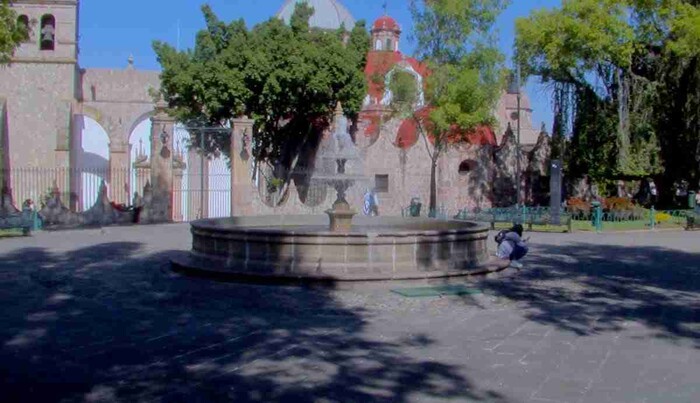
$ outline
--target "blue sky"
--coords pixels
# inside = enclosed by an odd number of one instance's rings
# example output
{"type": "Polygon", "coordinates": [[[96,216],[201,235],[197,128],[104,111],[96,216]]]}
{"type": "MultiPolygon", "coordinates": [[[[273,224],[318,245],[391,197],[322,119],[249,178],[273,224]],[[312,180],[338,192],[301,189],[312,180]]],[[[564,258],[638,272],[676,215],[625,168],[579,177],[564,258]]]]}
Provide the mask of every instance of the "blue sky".
{"type": "MultiPolygon", "coordinates": [[[[205,25],[199,8],[206,1],[196,0],[123,0],[116,1],[94,0],[82,0],[80,14],[80,63],[82,67],[120,68],[126,66],[129,55],[134,55],[135,65],[139,69],[160,70],[151,46],[153,40],[162,40],[177,46],[179,36],[180,48],[193,47],[196,32],[205,25]]],[[[242,18],[251,26],[272,17],[280,8],[285,0],[208,0],[218,17],[226,21],[242,18]]],[[[500,37],[499,43],[503,52],[510,56],[514,37],[514,23],[516,18],[529,15],[533,9],[560,6],[561,0],[512,0],[512,4],[499,18],[497,26],[500,37]]],[[[401,50],[408,55],[413,51],[413,44],[409,38],[412,24],[407,0],[388,0],[388,13],[400,23],[405,32],[402,37],[401,50]]],[[[537,84],[537,80],[530,80],[527,90],[533,102],[534,114],[534,123],[537,128],[542,120],[551,128],[552,115],[550,102],[542,87],[537,84]]],[[[356,19],[366,19],[369,24],[383,14],[383,0],[340,0],[350,11],[356,19]]]]}

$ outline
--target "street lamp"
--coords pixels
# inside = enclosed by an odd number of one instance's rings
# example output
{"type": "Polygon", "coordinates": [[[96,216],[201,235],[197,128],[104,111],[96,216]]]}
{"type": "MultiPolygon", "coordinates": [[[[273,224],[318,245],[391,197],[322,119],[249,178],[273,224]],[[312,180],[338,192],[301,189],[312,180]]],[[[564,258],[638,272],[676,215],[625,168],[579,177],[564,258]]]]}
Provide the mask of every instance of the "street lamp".
{"type": "Polygon", "coordinates": [[[512,73],[510,83],[508,89],[508,93],[512,95],[516,95],[516,154],[516,200],[516,204],[519,208],[522,204],[521,197],[521,119],[521,99],[522,95],[521,88],[521,78],[520,65],[516,62],[516,67],[515,72],[512,73]]]}

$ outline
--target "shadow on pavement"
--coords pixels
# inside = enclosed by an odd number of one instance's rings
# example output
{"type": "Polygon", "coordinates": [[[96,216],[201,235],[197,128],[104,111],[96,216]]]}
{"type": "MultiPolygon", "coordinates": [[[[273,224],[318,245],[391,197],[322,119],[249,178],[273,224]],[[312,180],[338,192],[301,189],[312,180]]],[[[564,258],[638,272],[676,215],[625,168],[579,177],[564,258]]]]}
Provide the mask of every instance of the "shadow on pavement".
{"type": "MultiPolygon", "coordinates": [[[[433,360],[416,359],[405,354],[403,348],[432,342],[426,334],[402,342],[387,342],[364,333],[368,312],[346,309],[334,300],[331,290],[285,287],[266,287],[215,282],[178,276],[170,273],[168,260],[176,251],[148,254],[138,242],[106,243],[56,254],[41,248],[25,248],[0,257],[0,301],[5,311],[0,323],[0,383],[4,401],[225,401],[404,402],[413,399],[498,402],[507,400],[495,392],[476,388],[456,367],[433,360]]],[[[529,292],[522,284],[498,289],[513,298],[522,298],[529,292]]],[[[556,315],[548,312],[543,300],[541,320],[557,321],[556,315]]],[[[565,301],[563,309],[573,309],[565,301]]]]}
{"type": "Polygon", "coordinates": [[[575,243],[563,246],[545,245],[534,245],[535,255],[526,258],[526,267],[511,279],[483,280],[483,287],[493,293],[518,302],[524,316],[539,323],[550,325],[581,335],[587,335],[620,330],[629,321],[639,322],[654,330],[654,336],[692,343],[696,348],[700,348],[700,254],[650,246],[638,247],[575,243]]]}

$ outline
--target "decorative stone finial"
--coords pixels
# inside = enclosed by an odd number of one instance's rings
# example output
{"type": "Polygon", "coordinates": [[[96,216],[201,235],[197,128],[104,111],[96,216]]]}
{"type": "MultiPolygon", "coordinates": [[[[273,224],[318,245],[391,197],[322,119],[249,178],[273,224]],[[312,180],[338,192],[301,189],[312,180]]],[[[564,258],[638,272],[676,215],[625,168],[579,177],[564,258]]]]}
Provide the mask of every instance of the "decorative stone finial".
{"type": "Polygon", "coordinates": [[[163,111],[168,108],[168,104],[163,98],[161,93],[160,97],[155,106],[158,111],[163,111]]]}
{"type": "Polygon", "coordinates": [[[343,110],[342,105],[340,101],[338,101],[334,112],[335,116],[340,116],[343,114],[343,110]]]}
{"type": "Polygon", "coordinates": [[[128,64],[127,69],[132,70],[134,67],[134,58],[133,54],[129,56],[127,62],[128,60],[128,64]]]}
{"type": "Polygon", "coordinates": [[[541,133],[547,133],[546,126],[545,122],[543,121],[541,124],[541,133]]]}

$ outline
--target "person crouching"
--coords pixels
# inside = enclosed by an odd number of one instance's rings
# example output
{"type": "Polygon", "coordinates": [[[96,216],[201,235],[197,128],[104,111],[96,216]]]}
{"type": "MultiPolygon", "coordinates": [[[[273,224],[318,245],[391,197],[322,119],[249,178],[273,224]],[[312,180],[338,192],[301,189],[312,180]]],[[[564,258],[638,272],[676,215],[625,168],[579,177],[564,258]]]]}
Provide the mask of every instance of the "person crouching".
{"type": "Polygon", "coordinates": [[[523,229],[522,225],[516,224],[511,229],[502,231],[497,234],[495,239],[498,244],[497,258],[510,261],[510,266],[519,269],[523,267],[523,264],[519,261],[525,257],[529,249],[527,244],[527,240],[522,240],[523,229]]]}

